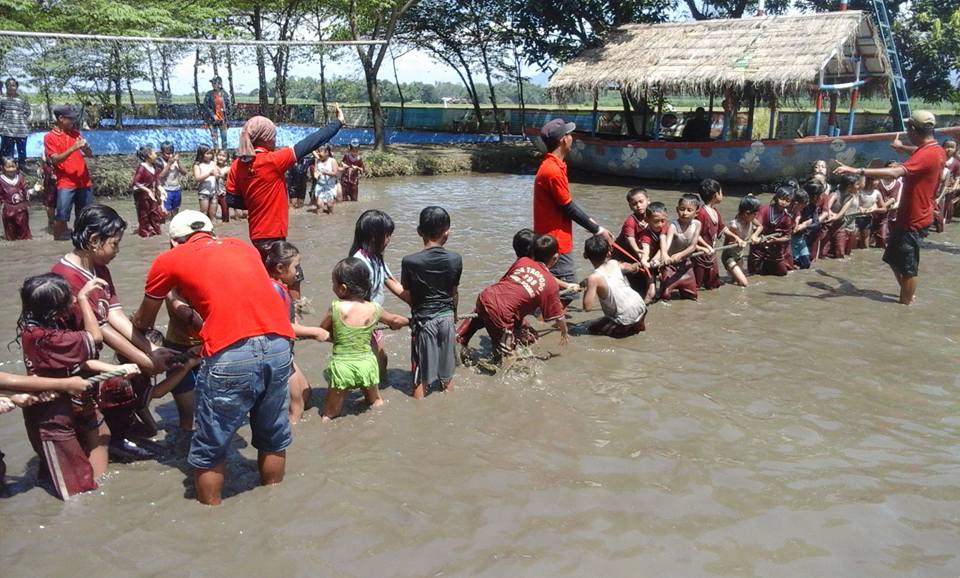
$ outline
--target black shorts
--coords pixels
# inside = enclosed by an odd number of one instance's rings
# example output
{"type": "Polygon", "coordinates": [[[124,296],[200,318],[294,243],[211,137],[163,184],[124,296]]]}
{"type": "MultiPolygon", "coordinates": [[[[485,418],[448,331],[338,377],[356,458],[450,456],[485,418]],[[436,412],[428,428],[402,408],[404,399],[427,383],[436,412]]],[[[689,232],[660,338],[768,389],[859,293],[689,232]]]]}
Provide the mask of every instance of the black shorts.
{"type": "Polygon", "coordinates": [[[894,229],[890,233],[886,248],[883,257],[883,261],[890,265],[895,272],[904,277],[917,277],[920,258],[920,231],[905,231],[894,229]]]}

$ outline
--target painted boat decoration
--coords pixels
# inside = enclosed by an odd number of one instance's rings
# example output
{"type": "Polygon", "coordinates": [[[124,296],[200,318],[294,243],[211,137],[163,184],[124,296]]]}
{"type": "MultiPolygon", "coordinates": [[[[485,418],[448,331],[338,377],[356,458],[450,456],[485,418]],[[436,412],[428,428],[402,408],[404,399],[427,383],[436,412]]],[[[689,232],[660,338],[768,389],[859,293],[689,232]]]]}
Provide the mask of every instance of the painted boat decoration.
{"type": "MultiPolygon", "coordinates": [[[[801,177],[807,174],[815,160],[838,161],[849,165],[864,166],[872,162],[901,161],[905,158],[889,147],[897,132],[837,137],[808,137],[796,139],[690,143],[686,142],[612,140],[576,133],[572,149],[567,158],[568,165],[578,170],[632,178],[678,181],[696,181],[707,177],[729,182],[768,183],[787,176],[801,177]]],[[[960,139],[960,126],[937,130],[938,141],[948,138],[960,139]]],[[[545,150],[537,129],[528,129],[525,134],[541,150],[545,150]]]]}

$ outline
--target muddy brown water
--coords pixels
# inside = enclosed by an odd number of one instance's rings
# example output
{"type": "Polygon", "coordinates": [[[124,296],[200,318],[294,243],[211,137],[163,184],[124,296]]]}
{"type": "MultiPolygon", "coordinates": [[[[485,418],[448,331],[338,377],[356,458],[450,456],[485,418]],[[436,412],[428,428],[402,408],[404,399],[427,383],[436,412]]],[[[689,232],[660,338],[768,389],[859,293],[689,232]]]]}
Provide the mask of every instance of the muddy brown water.
{"type": "MultiPolygon", "coordinates": [[[[0,556],[4,576],[691,576],[957,576],[960,572],[960,413],[956,358],[960,333],[957,264],[960,225],[930,241],[923,252],[919,303],[911,309],[893,305],[895,285],[877,250],[858,251],[846,262],[822,262],[784,278],[753,278],[749,289],[726,286],[695,301],[653,305],[646,334],[619,340],[578,334],[562,349],[555,332],[544,336],[533,350],[550,361],[529,360],[503,376],[458,370],[455,394],[410,399],[407,333],[394,331],[387,340],[391,366],[385,408],[365,412],[356,401],[333,424],[321,424],[315,407],[295,429],[285,483],[260,489],[248,428],[242,428],[230,456],[226,501],[217,509],[197,506],[176,436],[176,413],[169,398],[154,406],[163,427],[161,460],[113,465],[99,490],[62,504],[33,483],[36,466],[17,412],[0,417],[0,447],[7,453],[9,497],[0,499],[0,556]]],[[[438,203],[451,211],[454,226],[448,247],[463,254],[462,309],[468,311],[479,289],[498,278],[511,262],[510,235],[530,222],[531,176],[484,175],[379,180],[364,183],[360,204],[340,205],[333,216],[291,215],[291,239],[304,254],[305,294],[315,301],[317,323],[332,296],[328,271],[347,250],[357,214],[371,206],[385,209],[398,227],[386,259],[398,275],[401,256],[418,249],[415,223],[420,207],[438,203]]],[[[19,307],[15,289],[25,276],[46,271],[69,246],[45,239],[1,245],[4,339],[12,338],[19,307]]],[[[165,241],[127,235],[111,269],[127,313],[138,305],[146,269],[165,241]]],[[[618,228],[627,213],[623,187],[576,184],[574,198],[609,229],[618,228]]],[[[295,357],[315,385],[320,384],[329,344],[298,343],[295,357]]],[[[0,370],[23,372],[18,351],[0,348],[0,370]]],[[[243,222],[217,227],[222,235],[245,236],[243,222]]],[[[674,207],[678,192],[657,190],[652,197],[674,207]]],[[[721,207],[728,219],[735,211],[737,198],[729,197],[721,207]]],[[[578,325],[599,316],[574,311],[571,321],[578,325]]],[[[133,216],[130,202],[116,202],[123,214],[133,216]]],[[[406,311],[391,295],[385,307],[406,311]]],[[[490,348],[483,331],[473,345],[490,348]]],[[[34,231],[41,230],[40,213],[33,210],[34,231]]],[[[585,234],[576,232],[578,253],[585,234]]],[[[590,265],[577,261],[582,276],[590,265]]]]}

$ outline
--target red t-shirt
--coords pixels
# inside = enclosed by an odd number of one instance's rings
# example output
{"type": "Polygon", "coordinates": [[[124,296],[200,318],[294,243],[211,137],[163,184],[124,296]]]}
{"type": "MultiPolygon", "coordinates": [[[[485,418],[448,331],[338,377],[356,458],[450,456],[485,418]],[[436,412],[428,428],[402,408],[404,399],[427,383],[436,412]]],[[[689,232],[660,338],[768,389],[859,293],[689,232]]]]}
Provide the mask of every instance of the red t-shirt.
{"type": "Polygon", "coordinates": [[[296,163],[295,153],[292,147],[285,147],[274,151],[257,148],[254,160],[247,164],[238,159],[233,162],[227,178],[226,189],[242,197],[248,211],[249,235],[251,240],[272,239],[286,239],[288,231],[288,199],[285,181],[285,172],[296,163]]]}
{"type": "Polygon", "coordinates": [[[934,215],[934,198],[938,190],[946,157],[944,149],[934,142],[920,146],[902,166],[905,171],[903,190],[895,224],[900,230],[913,231],[922,229],[933,223],[934,215]]]}
{"type": "Polygon", "coordinates": [[[725,226],[721,215],[718,210],[714,209],[717,221],[713,221],[705,206],[701,206],[695,216],[695,220],[701,221],[701,238],[708,244],[712,246],[714,245],[717,237],[725,226]]]}
{"type": "Polygon", "coordinates": [[[213,98],[214,106],[214,120],[222,122],[224,119],[224,100],[221,92],[219,90],[214,92],[213,98]]]}
{"type": "Polygon", "coordinates": [[[176,289],[182,298],[190,304],[204,320],[200,333],[204,356],[211,356],[243,339],[265,335],[276,335],[294,339],[292,327],[287,315],[287,308],[277,296],[273,283],[267,274],[257,250],[243,241],[228,238],[218,239],[204,233],[198,233],[190,237],[188,241],[158,256],[148,272],[145,290],[147,296],[154,299],[164,299],[171,290],[176,289]]]}
{"type": "Polygon", "coordinates": [[[559,298],[559,286],[545,265],[528,257],[522,257],[514,263],[500,281],[482,291],[479,299],[490,316],[499,321],[507,328],[511,328],[522,321],[524,317],[540,309],[545,321],[557,320],[564,315],[564,308],[559,298]]]}
{"type": "Polygon", "coordinates": [[[569,189],[566,163],[551,153],[547,153],[537,172],[534,183],[533,210],[533,230],[539,235],[550,235],[557,239],[560,254],[570,254],[573,248],[572,229],[572,222],[561,209],[572,201],[569,189]]]}
{"type": "MultiPolygon", "coordinates": [[[[72,189],[92,187],[92,183],[84,157],[80,150],[76,150],[59,164],[54,166],[54,172],[57,177],[57,189],[72,189]]],[[[44,136],[44,148],[48,159],[54,155],[66,152],[81,136],[78,130],[65,132],[55,128],[44,136]]]]}
{"type": "Polygon", "coordinates": [[[621,228],[619,235],[616,240],[617,244],[637,258],[640,258],[633,250],[627,239],[633,238],[639,247],[640,245],[640,235],[647,227],[646,222],[638,218],[635,214],[631,213],[624,222],[621,228]]]}
{"type": "MultiPolygon", "coordinates": [[[[88,299],[100,325],[106,324],[110,309],[120,309],[121,307],[111,275],[107,267],[95,266],[93,271],[86,270],[70,262],[64,256],[50,271],[59,275],[65,279],[69,285],[72,293],[75,297],[86,283],[93,278],[103,279],[108,285],[104,288],[98,288],[89,293],[88,299]]],[[[75,308],[75,321],[72,327],[77,330],[83,328],[82,317],[79,308],[75,308]]]]}
{"type": "MultiPolygon", "coordinates": [[[[646,244],[650,247],[648,259],[652,259],[659,253],[660,247],[660,240],[662,231],[658,232],[652,230],[648,225],[640,234],[638,242],[642,249],[643,244],[646,244]]],[[[669,226],[665,224],[664,227],[669,226]]]]}

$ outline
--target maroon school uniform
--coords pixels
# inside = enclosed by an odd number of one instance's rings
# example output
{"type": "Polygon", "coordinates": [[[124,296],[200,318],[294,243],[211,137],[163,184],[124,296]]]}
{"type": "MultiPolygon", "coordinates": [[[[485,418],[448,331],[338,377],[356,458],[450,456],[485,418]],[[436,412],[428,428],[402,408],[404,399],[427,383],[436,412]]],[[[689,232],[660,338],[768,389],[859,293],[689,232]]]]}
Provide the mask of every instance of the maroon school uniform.
{"type": "MultiPolygon", "coordinates": [[[[632,247],[627,239],[633,238],[639,248],[641,245],[641,236],[647,227],[646,222],[635,215],[631,213],[624,222],[617,238],[616,243],[639,261],[640,256],[632,247]]],[[[649,276],[643,273],[632,274],[626,272],[625,277],[632,288],[642,295],[646,292],[649,282],[649,276]]],[[[627,259],[618,250],[614,250],[614,258],[621,260],[627,259]]]]}
{"type": "Polygon", "coordinates": [[[48,162],[42,162],[42,175],[43,189],[42,204],[48,208],[56,208],[57,200],[57,179],[52,165],[48,162]]]}
{"type": "Polygon", "coordinates": [[[29,224],[28,193],[26,181],[22,174],[18,174],[13,183],[4,175],[0,176],[0,201],[3,205],[2,217],[5,239],[10,240],[24,240],[32,238],[29,224]]]}
{"type": "Polygon", "coordinates": [[[158,195],[158,177],[156,171],[152,172],[141,163],[134,174],[133,183],[138,222],[137,234],[142,237],[148,237],[160,235],[164,217],[158,198],[152,199],[140,186],[146,187],[158,195]]]}
{"type": "MultiPolygon", "coordinates": [[[[694,273],[698,287],[704,289],[715,289],[721,286],[719,267],[716,254],[704,255],[692,258],[694,273]]],[[[706,207],[701,207],[694,218],[701,222],[701,239],[711,247],[715,246],[716,239],[725,227],[722,217],[719,212],[715,210],[716,221],[713,220],[706,207]]]]}
{"type": "MultiPolygon", "coordinates": [[[[88,299],[100,325],[106,324],[110,310],[121,308],[109,269],[102,266],[95,266],[93,271],[88,271],[72,263],[63,257],[50,271],[63,277],[70,287],[72,295],[76,296],[86,283],[95,277],[105,280],[108,286],[89,292],[88,299]]],[[[88,424],[97,419],[97,408],[108,409],[133,406],[136,402],[136,394],[133,390],[129,380],[120,377],[110,379],[74,398],[74,410],[76,418],[88,424]]],[[[74,307],[74,317],[68,325],[70,329],[79,330],[83,327],[82,316],[78,307],[74,307]]]]}
{"type": "MultiPolygon", "coordinates": [[[[73,495],[96,489],[92,467],[78,438],[78,433],[69,395],[59,395],[56,399],[23,408],[24,422],[29,441],[40,459],[39,476],[51,483],[58,497],[66,499],[73,495]]],[[[62,378],[78,373],[83,363],[97,357],[97,351],[92,338],[88,332],[46,328],[28,323],[21,334],[21,345],[27,370],[30,375],[62,378]]]]}
{"type": "Polygon", "coordinates": [[[364,163],[361,157],[352,154],[348,152],[342,159],[342,164],[344,168],[340,181],[341,189],[344,200],[349,201],[358,201],[358,196],[359,181],[361,173],[360,169],[364,169],[364,163]]]}
{"type": "MultiPolygon", "coordinates": [[[[851,236],[849,232],[846,228],[846,218],[841,218],[823,227],[825,232],[821,246],[821,257],[838,259],[846,257],[851,253],[852,247],[851,239],[855,240],[855,236],[851,236]]],[[[847,202],[850,197],[839,191],[830,207],[830,211],[836,214],[840,211],[847,202]]]]}
{"type": "Polygon", "coordinates": [[[513,349],[525,317],[532,314],[539,308],[542,314],[543,320],[549,322],[563,317],[565,311],[559,297],[559,286],[544,264],[523,256],[514,263],[500,281],[483,290],[477,298],[476,307],[477,319],[464,322],[458,330],[458,337],[465,345],[480,325],[486,328],[496,350],[506,352],[513,349]]]}
{"type": "Polygon", "coordinates": [[[774,235],[787,238],[787,242],[780,243],[758,244],[751,246],[748,262],[748,270],[752,274],[784,276],[793,268],[793,264],[790,240],[795,225],[793,219],[787,211],[776,208],[771,204],[760,208],[758,219],[762,227],[762,235],[774,235]]]}

